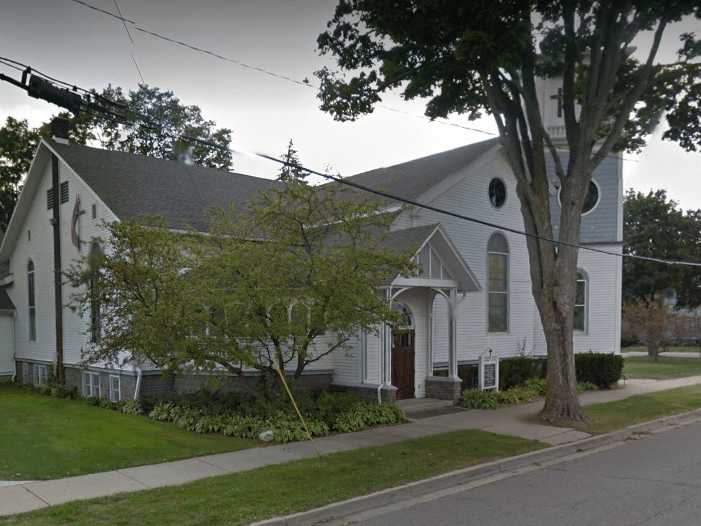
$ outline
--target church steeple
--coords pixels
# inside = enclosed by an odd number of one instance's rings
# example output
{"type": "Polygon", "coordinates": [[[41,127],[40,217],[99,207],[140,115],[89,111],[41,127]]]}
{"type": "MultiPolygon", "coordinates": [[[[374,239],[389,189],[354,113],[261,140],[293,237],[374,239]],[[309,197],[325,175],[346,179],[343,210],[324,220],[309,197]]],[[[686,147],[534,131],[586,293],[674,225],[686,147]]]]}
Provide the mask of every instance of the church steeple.
{"type": "Polygon", "coordinates": [[[556,145],[560,147],[566,147],[565,123],[564,119],[562,85],[562,77],[555,77],[553,78],[540,78],[536,79],[536,86],[543,125],[550,135],[556,145]]]}

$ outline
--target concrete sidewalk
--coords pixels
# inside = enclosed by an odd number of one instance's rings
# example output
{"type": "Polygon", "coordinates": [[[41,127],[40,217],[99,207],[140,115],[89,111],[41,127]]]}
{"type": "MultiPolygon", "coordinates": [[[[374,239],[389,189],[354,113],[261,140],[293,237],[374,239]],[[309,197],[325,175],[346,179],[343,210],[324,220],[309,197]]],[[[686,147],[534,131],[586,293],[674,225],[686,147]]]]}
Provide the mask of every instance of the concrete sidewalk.
{"type": "MultiPolygon", "coordinates": [[[[312,457],[319,453],[323,454],[382,445],[447,432],[468,429],[476,429],[537,440],[553,445],[564,444],[587,437],[586,433],[570,429],[550,426],[524,421],[524,417],[537,413],[543,402],[538,402],[492,410],[468,410],[412,421],[406,424],[326,437],[309,442],[300,442],[212,455],[185,460],[54,480],[16,483],[9,485],[0,484],[0,515],[9,515],[76,500],[86,499],[185,483],[208,477],[234,473],[274,464],[279,464],[312,457]]],[[[615,390],[584,393],[581,398],[584,405],[623,399],[632,396],[701,383],[701,376],[658,381],[642,380],[629,380],[625,386],[615,390]]]]}

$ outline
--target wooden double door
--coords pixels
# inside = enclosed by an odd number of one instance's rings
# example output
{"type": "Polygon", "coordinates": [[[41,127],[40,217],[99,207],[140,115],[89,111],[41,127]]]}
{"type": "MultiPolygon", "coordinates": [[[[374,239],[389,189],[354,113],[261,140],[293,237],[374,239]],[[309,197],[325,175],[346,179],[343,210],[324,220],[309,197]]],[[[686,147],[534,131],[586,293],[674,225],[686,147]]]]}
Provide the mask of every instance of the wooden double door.
{"type": "Polygon", "coordinates": [[[415,334],[414,330],[398,330],[392,332],[393,340],[391,361],[392,379],[392,384],[398,389],[397,394],[397,399],[415,398],[415,393],[414,389],[415,381],[415,334]]]}

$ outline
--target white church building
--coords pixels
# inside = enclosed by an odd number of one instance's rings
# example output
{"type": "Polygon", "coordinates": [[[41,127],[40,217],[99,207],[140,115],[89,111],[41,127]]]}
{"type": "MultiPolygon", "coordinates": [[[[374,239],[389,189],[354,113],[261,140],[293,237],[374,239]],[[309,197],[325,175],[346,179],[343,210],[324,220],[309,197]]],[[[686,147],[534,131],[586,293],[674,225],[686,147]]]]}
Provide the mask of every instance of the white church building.
{"type": "MultiPolygon", "coordinates": [[[[169,227],[207,229],[206,210],[248,200],[275,183],[269,180],[147,157],[92,148],[54,138],[39,145],[0,249],[0,376],[22,383],[46,384],[55,366],[58,345],[62,346],[67,382],[80,388],[83,395],[123,399],[161,390],[192,390],[204,385],[206,373],[168,376],[142,363],[116,368],[82,364],[81,355],[89,340],[89,322],[71,308],[71,290],[67,284],[55,281],[56,269],[65,270],[90,249],[91,239],[103,235],[99,224],[153,214],[163,215],[169,227]]],[[[441,214],[388,201],[385,208],[397,211],[386,243],[399,250],[412,250],[421,270],[415,277],[398,276],[382,286],[385,296],[404,312],[402,326],[358,335],[348,348],[329,355],[304,374],[304,381],[311,387],[329,387],[355,390],[367,397],[400,398],[456,398],[461,388],[460,372],[487,356],[498,359],[522,355],[544,355],[546,350],[542,328],[532,295],[526,241],[522,236],[441,214]]],[[[354,181],[404,198],[522,231],[523,227],[515,180],[497,138],[353,176],[354,181]]],[[[620,352],[622,263],[619,257],[580,250],[574,337],[576,352],[620,352]]],[[[618,253],[622,248],[622,160],[613,154],[596,169],[582,219],[581,244],[618,253]]],[[[556,102],[542,92],[545,121],[554,137],[562,136],[563,129],[556,102]]],[[[553,185],[551,205],[555,222],[558,217],[558,189],[553,185]]]]}

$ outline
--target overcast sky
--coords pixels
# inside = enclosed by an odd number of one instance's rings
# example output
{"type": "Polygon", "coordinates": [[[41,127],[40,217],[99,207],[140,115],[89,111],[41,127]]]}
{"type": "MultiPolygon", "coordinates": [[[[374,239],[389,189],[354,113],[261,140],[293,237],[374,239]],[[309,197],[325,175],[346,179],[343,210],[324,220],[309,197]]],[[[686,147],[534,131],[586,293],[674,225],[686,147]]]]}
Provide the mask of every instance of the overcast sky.
{"type": "MultiPolygon", "coordinates": [[[[386,96],[383,103],[411,115],[379,109],[355,123],[339,123],[319,110],[314,90],[275,79],[171,44],[133,30],[134,48],[120,22],[68,0],[0,0],[0,54],[29,64],[46,73],[84,87],[100,89],[109,83],[135,89],[140,79],[129,52],[133,52],[148,84],[172,90],[184,103],[200,105],[206,118],[233,130],[235,142],[247,148],[275,154],[281,154],[292,137],[304,163],[313,169],[333,168],[344,176],[461,146],[490,136],[422,119],[423,101],[406,102],[397,96],[386,96]]],[[[312,72],[331,62],[317,54],[315,41],[333,12],[335,0],[117,0],[124,16],[147,28],[207,48],[227,56],[298,79],[313,79],[312,72]]],[[[701,153],[686,153],[674,144],[660,141],[658,133],[641,156],[626,155],[624,166],[625,186],[643,190],[663,188],[685,208],[701,208],[701,153]]],[[[57,111],[55,106],[27,97],[25,92],[0,81],[0,120],[10,115],[38,124],[57,111]]],[[[236,156],[235,171],[271,178],[279,169],[269,162],[236,156]]],[[[457,115],[451,121],[493,132],[496,128],[488,118],[473,122],[457,115]]],[[[669,37],[662,48],[662,59],[673,58],[679,42],[669,37]]],[[[87,0],[97,6],[115,12],[114,0],[87,0]]],[[[698,21],[693,20],[673,31],[701,31],[698,21]]]]}

